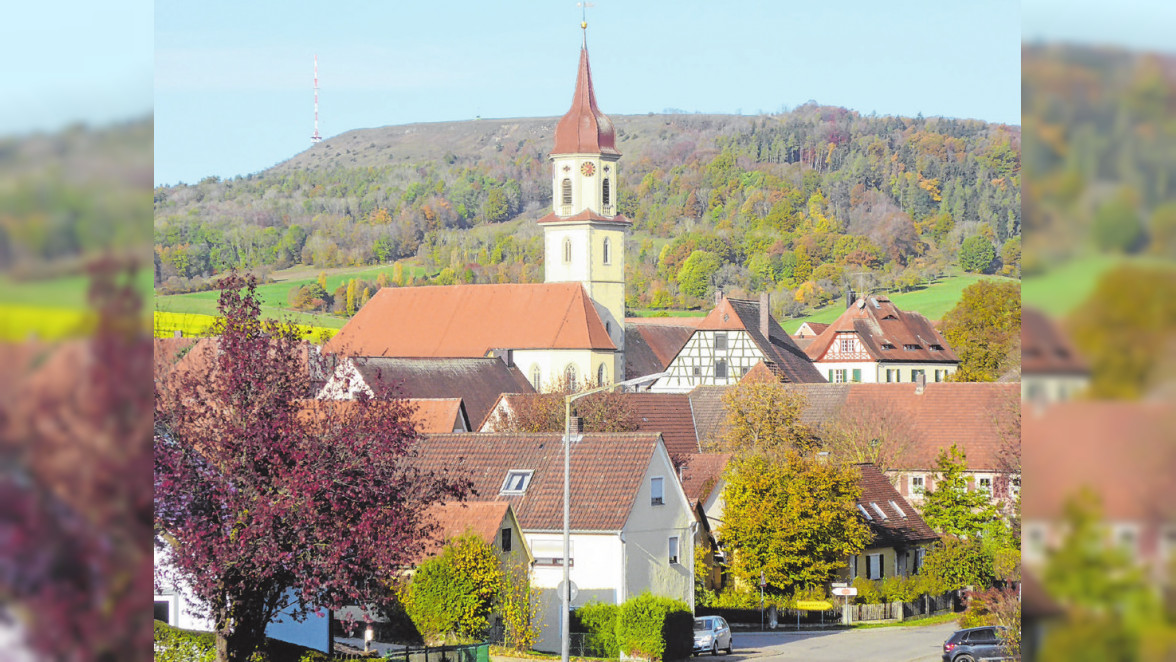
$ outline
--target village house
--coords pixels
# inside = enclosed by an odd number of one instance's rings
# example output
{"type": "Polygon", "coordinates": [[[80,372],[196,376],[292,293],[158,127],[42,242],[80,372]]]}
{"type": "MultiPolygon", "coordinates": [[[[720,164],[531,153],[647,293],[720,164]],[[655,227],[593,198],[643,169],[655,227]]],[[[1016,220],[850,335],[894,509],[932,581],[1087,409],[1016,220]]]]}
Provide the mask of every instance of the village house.
{"type": "Polygon", "coordinates": [[[867,525],[873,535],[872,540],[860,554],[849,557],[842,579],[850,581],[858,577],[879,581],[889,576],[906,577],[919,573],[927,548],[939,538],[909,503],[895,489],[888,478],[873,464],[857,464],[861,493],[855,505],[860,517],[867,525]]]}
{"type": "Polygon", "coordinates": [[[1056,323],[1040,311],[1029,307],[1023,307],[1021,321],[1021,364],[1020,375],[1022,399],[1037,406],[1072,399],[1087,389],[1090,382],[1090,369],[1073,344],[1056,323]]]}
{"type": "Polygon", "coordinates": [[[716,306],[700,323],[666,369],[670,374],[660,378],[650,387],[650,391],[685,393],[698,386],[733,385],[758,363],[763,362],[781,380],[790,383],[822,383],[826,381],[792,339],[770,315],[770,298],[765,292],[758,301],[730,299],[716,292],[716,306]]]}
{"type": "Polygon", "coordinates": [[[884,382],[913,382],[923,378],[928,382],[943,382],[956,371],[959,360],[941,335],[922,314],[899,310],[886,296],[872,295],[857,300],[807,345],[804,351],[830,383],[857,382],[871,383],[884,382]]]}
{"type": "MultiPolygon", "coordinates": [[[[657,433],[590,433],[578,436],[570,448],[570,579],[576,590],[573,607],[595,600],[615,605],[644,591],[677,599],[693,605],[693,552],[699,529],[666,447],[657,433]]],[[[531,582],[540,595],[541,634],[537,649],[549,651],[559,650],[559,587],[563,570],[563,446],[561,434],[449,434],[426,436],[419,446],[419,466],[424,470],[466,472],[473,483],[473,499],[509,503],[516,512],[522,535],[534,558],[531,582]]]]}

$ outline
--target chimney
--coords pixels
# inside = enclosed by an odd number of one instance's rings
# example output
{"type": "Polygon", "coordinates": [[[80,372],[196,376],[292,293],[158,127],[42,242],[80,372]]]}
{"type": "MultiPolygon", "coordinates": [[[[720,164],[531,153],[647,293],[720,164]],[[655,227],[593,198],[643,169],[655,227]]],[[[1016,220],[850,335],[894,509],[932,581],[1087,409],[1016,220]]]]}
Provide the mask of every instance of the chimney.
{"type": "Polygon", "coordinates": [[[847,289],[845,296],[845,306],[848,310],[854,303],[856,299],[856,296],[852,289],[847,289]]]}
{"type": "Polygon", "coordinates": [[[765,292],[760,294],[759,299],[759,330],[765,339],[770,339],[770,293],[765,292]]]}
{"type": "Polygon", "coordinates": [[[717,306],[720,304],[723,297],[723,291],[716,289],[714,296],[714,305],[717,306]]]}
{"type": "Polygon", "coordinates": [[[916,382],[916,394],[921,395],[924,391],[926,384],[926,376],[924,372],[920,372],[917,377],[916,382]]]}

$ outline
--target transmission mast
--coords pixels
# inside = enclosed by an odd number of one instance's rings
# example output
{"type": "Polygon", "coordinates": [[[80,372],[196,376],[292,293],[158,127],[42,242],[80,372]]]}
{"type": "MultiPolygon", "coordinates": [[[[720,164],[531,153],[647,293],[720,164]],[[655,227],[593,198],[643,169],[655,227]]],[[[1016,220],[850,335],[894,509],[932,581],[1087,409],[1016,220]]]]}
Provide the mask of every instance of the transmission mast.
{"type": "Polygon", "coordinates": [[[317,143],[321,142],[322,138],[319,131],[318,122],[318,93],[319,89],[318,85],[317,68],[317,54],[315,54],[314,59],[314,132],[311,137],[312,143],[317,143]]]}

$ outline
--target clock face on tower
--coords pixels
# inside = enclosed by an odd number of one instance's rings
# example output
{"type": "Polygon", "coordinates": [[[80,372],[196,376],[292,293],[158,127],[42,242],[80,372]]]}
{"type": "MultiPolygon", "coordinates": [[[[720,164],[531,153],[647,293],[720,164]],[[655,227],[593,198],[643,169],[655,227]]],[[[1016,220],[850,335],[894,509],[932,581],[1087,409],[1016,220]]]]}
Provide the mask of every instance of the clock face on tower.
{"type": "Polygon", "coordinates": [[[593,175],[595,171],[595,165],[591,162],[584,162],[581,166],[581,173],[585,176],[589,177],[593,175]]]}

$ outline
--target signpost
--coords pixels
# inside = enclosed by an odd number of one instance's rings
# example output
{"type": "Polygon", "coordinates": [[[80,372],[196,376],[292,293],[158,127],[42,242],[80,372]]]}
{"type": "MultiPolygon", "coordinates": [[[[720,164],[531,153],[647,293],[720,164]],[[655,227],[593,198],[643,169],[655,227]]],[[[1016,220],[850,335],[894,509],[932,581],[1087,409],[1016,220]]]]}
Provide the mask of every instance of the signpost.
{"type": "Polygon", "coordinates": [[[839,586],[835,583],[831,591],[833,595],[844,597],[843,612],[843,624],[850,625],[850,613],[848,609],[848,603],[849,597],[857,595],[858,591],[855,587],[848,587],[843,584],[839,586]]]}
{"type": "Polygon", "coordinates": [[[764,588],[766,584],[765,578],[763,570],[761,570],[761,574],[760,581],[759,585],[761,589],[761,631],[764,631],[764,614],[763,610],[764,600],[764,588]]]}

